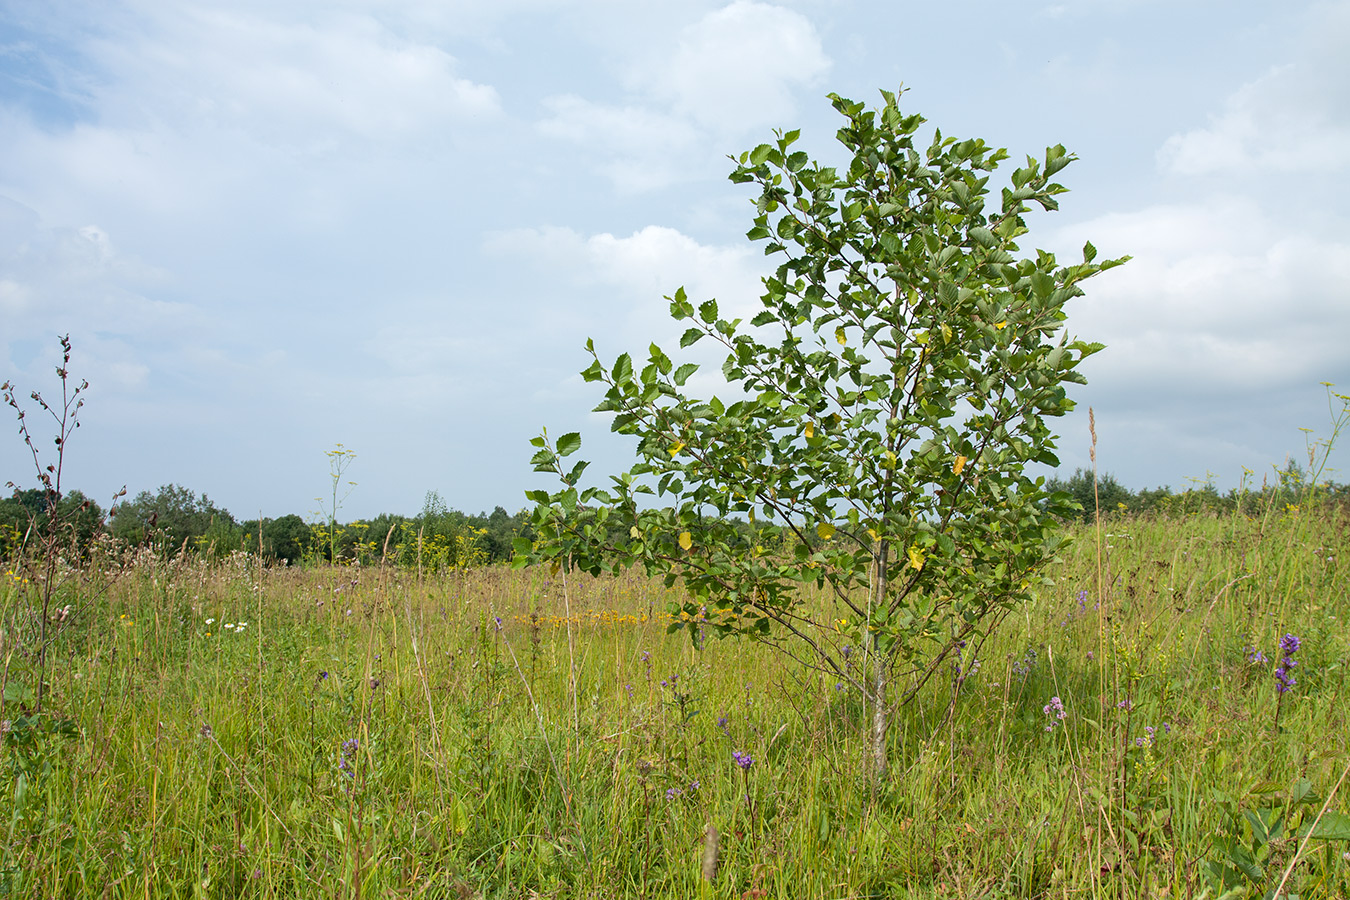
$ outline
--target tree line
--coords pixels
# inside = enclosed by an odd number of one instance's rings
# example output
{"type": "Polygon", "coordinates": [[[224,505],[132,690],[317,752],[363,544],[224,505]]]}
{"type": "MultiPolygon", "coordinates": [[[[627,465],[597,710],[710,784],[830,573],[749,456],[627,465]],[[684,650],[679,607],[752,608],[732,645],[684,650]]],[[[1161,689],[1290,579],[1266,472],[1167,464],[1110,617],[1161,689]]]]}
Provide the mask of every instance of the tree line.
{"type": "MultiPolygon", "coordinates": [[[[346,523],[310,522],[296,513],[273,518],[239,520],[202,494],[173,483],[116,505],[112,515],[79,490],[71,490],[59,498],[57,516],[65,543],[85,555],[95,539],[105,533],[125,546],[149,546],[172,557],[187,552],[219,559],[241,550],[289,564],[340,562],[368,565],[383,561],[435,571],[511,561],[515,538],[535,539],[527,509],[511,514],[499,505],[490,513],[469,514],[448,507],[437,492],[428,492],[421,511],[412,516],[390,513],[346,523]]],[[[1097,475],[1080,467],[1067,477],[1054,476],[1046,482],[1047,492],[1067,492],[1081,509],[1079,519],[1091,523],[1099,509],[1105,517],[1154,513],[1249,512],[1271,505],[1297,505],[1308,492],[1308,475],[1293,461],[1259,488],[1238,487],[1222,493],[1210,482],[1176,491],[1169,486],[1133,491],[1108,472],[1097,475]]],[[[0,498],[0,555],[8,556],[48,526],[46,493],[41,489],[15,489],[9,498],[0,498]]],[[[1350,498],[1350,485],[1330,483],[1318,487],[1322,494],[1350,498]]]]}
{"type": "Polygon", "coordinates": [[[1169,486],[1133,491],[1123,485],[1110,473],[1095,474],[1079,467],[1067,479],[1056,476],[1047,481],[1047,492],[1067,492],[1080,508],[1079,519],[1086,523],[1093,522],[1099,510],[1103,517],[1157,513],[1215,513],[1236,511],[1251,514],[1271,506],[1290,507],[1299,505],[1314,491],[1321,497],[1350,498],[1350,485],[1326,481],[1316,484],[1303,466],[1292,459],[1259,486],[1245,484],[1221,493],[1210,480],[1182,490],[1174,490],[1169,486]]]}
{"type": "MultiPolygon", "coordinates": [[[[76,489],[58,498],[56,518],[63,543],[79,556],[87,555],[95,540],[106,535],[126,547],[146,546],[171,557],[187,553],[221,559],[240,550],[291,565],[328,562],[374,564],[383,561],[435,571],[510,561],[515,537],[533,538],[525,509],[512,515],[499,505],[490,513],[469,514],[449,508],[436,491],[427,493],[421,512],[412,516],[390,513],[346,523],[310,522],[296,513],[274,518],[237,520],[229,511],[216,505],[207,495],[176,484],[163,485],[156,492],[144,491],[108,510],[76,489]]],[[[9,556],[46,531],[49,526],[48,493],[41,488],[15,489],[10,497],[0,499],[0,555],[9,556]]]]}

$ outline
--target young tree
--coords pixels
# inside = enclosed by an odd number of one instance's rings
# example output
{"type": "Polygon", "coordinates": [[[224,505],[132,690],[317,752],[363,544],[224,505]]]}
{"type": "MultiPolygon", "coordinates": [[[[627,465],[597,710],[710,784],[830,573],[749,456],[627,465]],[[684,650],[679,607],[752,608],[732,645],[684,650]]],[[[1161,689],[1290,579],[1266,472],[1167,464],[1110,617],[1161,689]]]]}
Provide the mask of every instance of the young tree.
{"type": "Polygon", "coordinates": [[[578,489],[585,462],[564,463],[580,446],[579,434],[536,438],[535,469],[560,475],[561,491],[533,491],[534,558],[563,561],[593,573],[634,565],[686,587],[691,597],[676,614],[686,621],[702,617],[718,635],[747,633],[861,691],[870,706],[870,752],[878,782],[887,774],[887,732],[895,705],[912,698],[943,661],[970,655],[1005,614],[1027,598],[1060,542],[1052,524],[1071,499],[1025,474],[1028,463],[1056,464],[1048,419],[1072,409],[1064,384],[1084,382],[1077,365],[1102,347],[1063,335],[1064,306],[1084,280],[1125,260],[1094,262],[1097,250],[1087,243],[1081,264],[1060,265],[1052,254],[1019,252],[1031,203],[1053,211],[1064,188],[1052,179],[1074,158],[1059,145],[1015,170],[995,209],[986,208],[989,178],[1007,151],[935,134],[924,150],[914,142],[924,118],[901,113],[895,93],[885,92],[877,111],[831,94],[846,122],[837,135],[852,157],[844,171],[822,166],[793,148],[797,130],[741,155],[730,180],[758,186],[757,215],[747,236],[784,261],[764,283],[763,308],[749,325],[722,317],[714,299],[695,307],[681,288],[670,299],[671,316],[690,323],[680,346],[713,339],[728,351],[721,371],[738,399],[695,399],[683,391],[697,364],[676,365],[655,343],[640,370],[627,353],[606,367],[597,355],[582,376],[608,386],[598,410],[614,413],[613,431],[638,437],[637,462],[607,488],[578,489]],[[826,588],[832,609],[803,603],[798,589],[809,582],[826,588]],[[737,528],[736,516],[748,517],[756,529],[737,528]]]}

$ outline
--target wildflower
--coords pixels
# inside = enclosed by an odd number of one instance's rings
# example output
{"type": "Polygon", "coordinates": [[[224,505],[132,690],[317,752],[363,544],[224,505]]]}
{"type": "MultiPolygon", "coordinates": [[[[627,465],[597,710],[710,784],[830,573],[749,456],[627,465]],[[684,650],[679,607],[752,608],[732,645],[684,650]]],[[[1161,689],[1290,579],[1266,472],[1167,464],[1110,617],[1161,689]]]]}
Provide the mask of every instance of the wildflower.
{"type": "Polygon", "coordinates": [[[1284,655],[1274,673],[1277,684],[1276,688],[1278,693],[1283,694],[1298,684],[1292,675],[1292,670],[1298,663],[1293,658],[1293,654],[1301,648],[1301,641],[1296,635],[1286,633],[1280,642],[1280,649],[1284,655]]]}
{"type": "Polygon", "coordinates": [[[502,630],[503,624],[502,620],[500,616],[494,616],[494,622],[496,631],[500,632],[502,630]]]}
{"type": "Polygon", "coordinates": [[[1247,660],[1250,664],[1259,665],[1266,663],[1268,660],[1260,650],[1249,646],[1244,648],[1247,660]]]}
{"type": "Polygon", "coordinates": [[[329,674],[327,670],[322,670],[318,676],[318,681],[323,681],[329,679],[329,674]]]}
{"type": "MultiPolygon", "coordinates": [[[[214,624],[216,620],[212,617],[205,620],[205,624],[210,625],[214,624]]],[[[125,618],[125,616],[122,617],[125,618]]]]}
{"type": "Polygon", "coordinates": [[[684,792],[679,788],[672,787],[667,790],[666,795],[666,800],[671,801],[680,795],[684,792]]]}
{"type": "Polygon", "coordinates": [[[355,778],[355,772],[351,764],[359,748],[359,744],[356,738],[350,738],[342,743],[340,749],[340,757],[338,765],[339,770],[348,778],[355,778]]]}
{"type": "Polygon", "coordinates": [[[1043,707],[1043,713],[1048,720],[1045,726],[1045,731],[1049,732],[1053,731],[1060,721],[1064,720],[1067,715],[1061,697],[1055,696],[1043,707]]]}
{"type": "Polygon", "coordinates": [[[755,762],[749,754],[737,750],[732,753],[735,763],[743,770],[749,770],[755,762]]]}

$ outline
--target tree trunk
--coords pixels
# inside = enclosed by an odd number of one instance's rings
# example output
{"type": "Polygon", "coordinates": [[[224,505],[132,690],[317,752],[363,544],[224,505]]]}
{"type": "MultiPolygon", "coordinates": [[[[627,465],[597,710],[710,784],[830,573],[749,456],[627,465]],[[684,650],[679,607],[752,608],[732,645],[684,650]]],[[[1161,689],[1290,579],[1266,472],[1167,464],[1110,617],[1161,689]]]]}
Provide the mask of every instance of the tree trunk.
{"type": "MultiPolygon", "coordinates": [[[[870,732],[873,788],[879,788],[887,778],[888,767],[887,736],[890,724],[887,704],[889,655],[882,647],[879,633],[870,630],[873,626],[869,621],[870,676],[870,700],[872,707],[872,720],[870,732]]],[[[888,580],[888,561],[889,541],[878,541],[874,553],[873,576],[869,591],[869,618],[886,603],[888,580]]]]}
{"type": "Polygon", "coordinates": [[[871,694],[872,710],[871,739],[871,754],[873,766],[873,782],[875,787],[880,787],[886,780],[888,773],[887,735],[890,723],[886,700],[888,684],[888,674],[884,655],[874,646],[874,668],[871,694]]]}

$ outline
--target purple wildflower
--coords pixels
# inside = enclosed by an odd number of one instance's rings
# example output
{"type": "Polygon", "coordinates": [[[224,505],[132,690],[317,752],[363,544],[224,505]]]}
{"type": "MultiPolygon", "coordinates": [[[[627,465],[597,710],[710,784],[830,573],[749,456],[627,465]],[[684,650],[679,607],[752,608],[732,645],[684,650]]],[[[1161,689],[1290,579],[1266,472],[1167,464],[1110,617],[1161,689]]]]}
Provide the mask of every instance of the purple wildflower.
{"type": "Polygon", "coordinates": [[[743,770],[749,770],[755,762],[749,754],[737,750],[732,753],[735,763],[743,770]]]}
{"type": "Polygon", "coordinates": [[[1277,683],[1276,688],[1278,693],[1282,694],[1296,686],[1297,682],[1292,675],[1292,670],[1298,663],[1293,658],[1293,654],[1301,648],[1301,640],[1293,634],[1285,634],[1280,643],[1280,648],[1284,655],[1274,673],[1277,683]]]}
{"type": "Polygon", "coordinates": [[[1060,721],[1064,720],[1067,715],[1060,697],[1054,696],[1043,708],[1043,713],[1048,720],[1045,726],[1045,731],[1049,732],[1053,731],[1060,721]]]}

